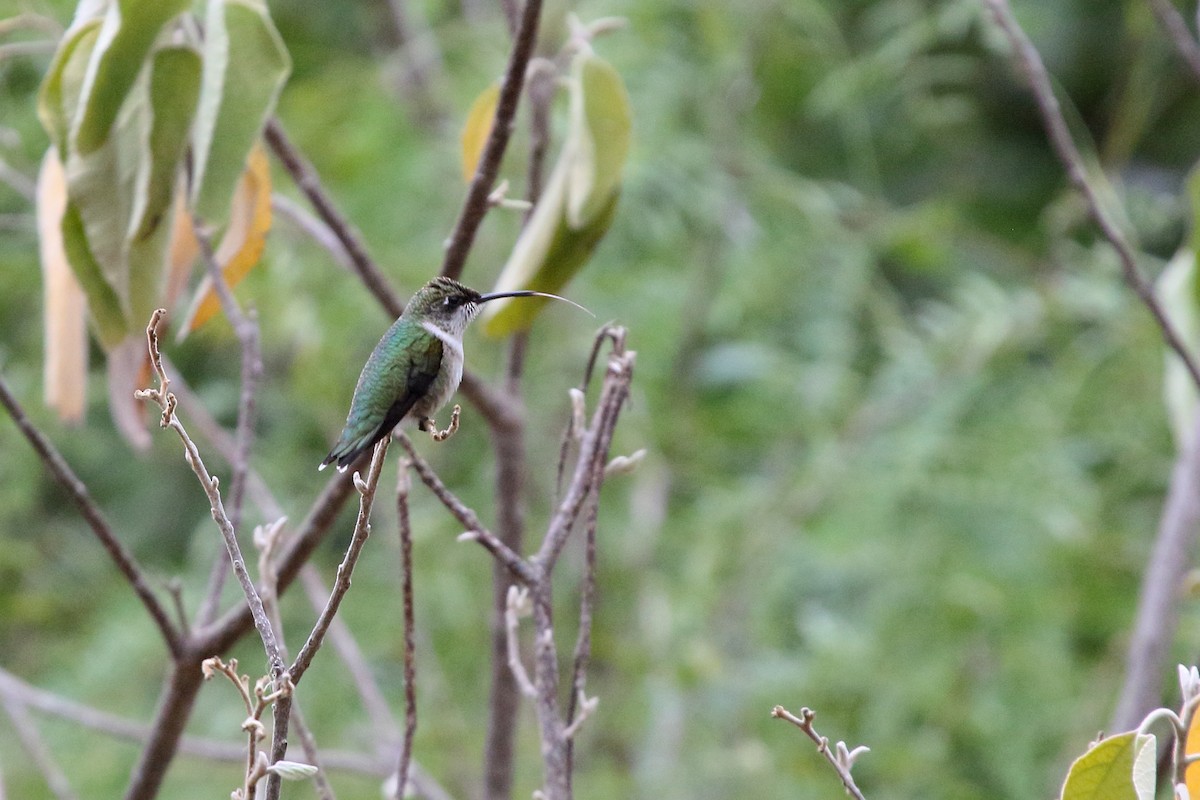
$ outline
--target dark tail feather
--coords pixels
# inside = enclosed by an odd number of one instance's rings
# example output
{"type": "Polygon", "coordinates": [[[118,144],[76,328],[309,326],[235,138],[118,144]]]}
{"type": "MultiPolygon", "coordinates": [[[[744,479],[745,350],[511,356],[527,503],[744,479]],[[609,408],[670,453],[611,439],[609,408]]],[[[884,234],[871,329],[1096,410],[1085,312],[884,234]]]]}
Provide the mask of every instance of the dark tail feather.
{"type": "Polygon", "coordinates": [[[357,444],[354,442],[336,445],[320,464],[318,468],[319,472],[336,461],[338,471],[343,472],[364,454],[372,450],[377,443],[390,433],[390,429],[386,431],[377,429],[369,439],[359,439],[357,444]]]}

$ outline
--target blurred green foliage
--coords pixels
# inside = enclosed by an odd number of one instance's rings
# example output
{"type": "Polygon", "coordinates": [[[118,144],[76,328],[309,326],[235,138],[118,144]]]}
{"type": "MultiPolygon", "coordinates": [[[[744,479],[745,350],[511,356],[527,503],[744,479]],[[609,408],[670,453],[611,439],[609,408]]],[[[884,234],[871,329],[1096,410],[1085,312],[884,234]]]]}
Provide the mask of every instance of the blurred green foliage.
{"type": "MultiPolygon", "coordinates": [[[[566,293],[627,327],[639,357],[634,400],[619,428],[616,452],[650,449],[641,471],[606,486],[601,520],[599,605],[590,689],[602,702],[578,741],[579,797],[831,797],[841,791],[806,739],[767,715],[774,704],[815,707],[823,734],[873,748],[855,769],[867,796],[894,798],[1022,798],[1054,794],[1070,761],[1106,722],[1122,673],[1124,639],[1173,454],[1161,401],[1162,342],[1065,185],[1028,98],[974,0],[661,0],[587,0],[571,7],[583,17],[627,16],[630,26],[596,44],[627,82],[634,106],[635,140],[616,221],[593,261],[566,293]]],[[[456,129],[473,97],[501,71],[507,39],[496,6],[428,0],[411,5],[430,25],[443,59],[431,85],[446,124],[424,124],[402,91],[387,4],[275,0],[271,9],[296,63],[279,113],[397,286],[410,291],[433,272],[462,196],[456,129]]],[[[0,664],[44,687],[121,714],[148,719],[161,676],[162,648],[142,611],[12,424],[0,420],[0,664]]],[[[1198,93],[1140,1],[1018,2],[1016,10],[1058,81],[1080,144],[1106,167],[1152,268],[1183,239],[1182,183],[1200,148],[1198,93]]],[[[276,221],[265,264],[238,291],[262,323],[265,368],[254,462],[296,520],[323,484],[314,469],[341,424],[360,365],[388,321],[365,290],[284,220],[276,221]]],[[[170,435],[135,459],[110,427],[97,358],[87,427],[64,430],[40,406],[40,286],[30,206],[18,193],[0,185],[0,369],[147,567],[162,580],[178,574],[195,602],[218,544],[201,494],[170,435]]],[[[421,711],[415,756],[459,797],[477,797],[487,668],[482,650],[491,567],[426,493],[414,495],[421,711]]],[[[528,367],[531,529],[546,519],[567,389],[581,369],[592,331],[571,309],[551,307],[533,330],[528,367]]],[[[343,611],[398,709],[401,671],[394,512],[385,501],[343,611]]],[[[46,144],[33,113],[44,57],[0,60],[0,151],[8,165],[30,176],[46,144]]],[[[82,796],[117,796],[136,749],[56,720],[43,729],[82,796]]],[[[221,321],[168,352],[217,416],[231,425],[238,392],[237,342],[221,321]]],[[[363,715],[332,651],[319,656],[300,699],[322,745],[369,748],[363,715]]],[[[448,484],[489,518],[491,462],[484,425],[468,407],[458,437],[428,452],[448,484]]],[[[493,212],[464,273],[469,284],[489,287],[512,244],[518,220],[493,212]]],[[[211,795],[234,785],[238,768],[180,759],[163,796],[211,795]]],[[[241,715],[230,689],[206,685],[191,731],[234,740],[241,715]]],[[[40,778],[22,761],[9,723],[0,719],[0,762],[11,797],[46,796],[40,778]]],[[[536,728],[526,709],[516,795],[538,786],[536,728]]],[[[501,372],[503,347],[469,335],[468,364],[487,376],[501,372]]],[[[563,564],[560,638],[568,644],[580,553],[563,564]]],[[[284,611],[293,648],[314,617],[300,597],[288,597],[284,611]]],[[[352,528],[348,513],[317,561],[328,574],[352,528]]],[[[333,776],[341,798],[379,797],[371,781],[333,776]]],[[[70,19],[67,0],[5,0],[18,7],[70,19]]],[[[1189,606],[1177,656],[1189,662],[1200,645],[1189,606]]],[[[504,173],[521,187],[526,141],[518,135],[504,173]]],[[[261,650],[251,641],[237,650],[247,671],[261,670],[261,650]]]]}

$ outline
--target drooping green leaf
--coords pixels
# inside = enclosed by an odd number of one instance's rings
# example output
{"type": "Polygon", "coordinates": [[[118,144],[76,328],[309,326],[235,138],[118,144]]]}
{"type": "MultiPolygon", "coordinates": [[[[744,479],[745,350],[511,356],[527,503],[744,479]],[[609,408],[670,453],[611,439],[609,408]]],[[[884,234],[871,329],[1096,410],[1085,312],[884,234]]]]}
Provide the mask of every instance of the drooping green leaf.
{"type": "Polygon", "coordinates": [[[95,46],[101,25],[100,18],[83,23],[66,34],[60,43],[40,88],[37,109],[40,122],[61,155],[68,152],[68,134],[92,50],[95,46]]]}
{"type": "MultiPolygon", "coordinates": [[[[566,162],[560,161],[548,182],[542,197],[519,239],[495,286],[494,291],[525,289],[557,293],[586,262],[612,223],[615,214],[619,192],[613,192],[604,207],[580,230],[568,224],[565,213],[567,178],[566,162]]],[[[484,330],[489,336],[502,337],[528,328],[548,300],[541,298],[498,299],[485,305],[483,314],[484,330]]]]}
{"type": "Polygon", "coordinates": [[[162,302],[162,291],[165,278],[164,255],[170,235],[175,193],[199,90],[201,65],[198,53],[187,47],[172,47],[158,50],[153,57],[148,90],[150,122],[148,149],[143,152],[132,200],[126,246],[129,275],[129,310],[132,320],[145,320],[162,302]]]}
{"type": "Polygon", "coordinates": [[[210,0],[207,7],[202,87],[193,138],[193,151],[195,155],[194,206],[199,218],[206,220],[222,220],[228,211],[234,187],[245,169],[248,154],[273,108],[290,69],[290,57],[263,4],[255,0],[210,0]]]}
{"type": "Polygon", "coordinates": [[[155,39],[165,24],[189,6],[189,0],[120,0],[108,7],[84,84],[85,105],[74,133],[74,144],[83,155],[92,152],[104,143],[126,97],[134,85],[155,39]]]}
{"type": "Polygon", "coordinates": [[[1127,732],[1100,741],[1072,764],[1061,793],[1062,800],[1153,800],[1155,789],[1155,737],[1151,735],[1127,732]]]}
{"type": "Polygon", "coordinates": [[[116,347],[123,341],[128,327],[119,299],[105,278],[89,247],[82,217],[77,206],[69,201],[62,219],[63,244],[71,267],[87,297],[88,307],[97,337],[106,349],[116,347]]]}
{"type": "Polygon", "coordinates": [[[198,98],[202,65],[199,54],[189,47],[169,47],[156,51],[152,64],[150,83],[150,110],[152,119],[149,142],[149,171],[145,202],[135,209],[134,218],[138,221],[133,237],[140,239],[147,237],[160,223],[164,211],[172,202],[181,164],[198,98]]]}
{"type": "Polygon", "coordinates": [[[71,151],[66,160],[69,196],[82,218],[90,250],[106,279],[118,297],[126,314],[130,314],[129,295],[130,276],[128,241],[133,207],[146,201],[140,197],[145,193],[149,156],[146,146],[150,125],[148,74],[143,73],[128,94],[109,134],[102,145],[88,154],[71,151]]]}
{"type": "Polygon", "coordinates": [[[570,152],[567,206],[567,219],[572,228],[583,229],[599,213],[609,205],[610,198],[619,188],[631,138],[631,114],[629,97],[619,73],[606,61],[587,51],[576,56],[573,66],[570,131],[567,148],[570,152]]]}

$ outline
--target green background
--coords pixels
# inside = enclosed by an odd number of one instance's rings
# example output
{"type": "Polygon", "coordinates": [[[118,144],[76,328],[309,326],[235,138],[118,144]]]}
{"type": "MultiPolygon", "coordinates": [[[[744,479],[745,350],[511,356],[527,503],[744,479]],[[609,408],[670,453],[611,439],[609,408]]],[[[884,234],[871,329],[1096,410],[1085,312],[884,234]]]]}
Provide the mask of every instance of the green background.
{"type": "MultiPolygon", "coordinates": [[[[1048,148],[1033,106],[977,1],[589,0],[571,8],[583,18],[626,16],[628,27],[595,43],[626,80],[634,108],[634,142],[616,222],[567,295],[626,327],[638,358],[633,399],[619,426],[614,452],[649,451],[639,472],[606,485],[601,512],[598,607],[589,688],[601,701],[577,743],[578,797],[798,799],[841,796],[835,777],[798,731],[768,717],[773,704],[814,707],[822,734],[873,748],[854,773],[870,798],[1024,798],[1054,795],[1069,763],[1106,724],[1119,689],[1140,572],[1156,527],[1174,451],[1162,404],[1162,343],[1048,148]]],[[[423,121],[398,79],[403,73],[385,3],[278,0],[270,8],[296,63],[278,113],[403,295],[432,275],[464,193],[458,162],[458,129],[473,97],[502,71],[508,41],[496,2],[417,2],[443,59],[429,89],[442,121],[423,121]]],[[[0,420],[0,665],[47,689],[137,720],[149,718],[163,673],[164,649],[140,606],[10,420],[0,420]]],[[[1189,215],[1181,188],[1200,146],[1198,91],[1142,2],[1075,1],[1015,6],[1061,89],[1077,140],[1108,172],[1152,273],[1181,245],[1189,215]]],[[[0,184],[0,370],[156,580],[180,576],[188,603],[198,600],[219,539],[174,435],[156,432],[152,453],[133,456],[108,419],[99,350],[93,350],[87,426],[66,429],[41,407],[41,288],[30,204],[0,184]]],[[[237,293],[259,313],[265,360],[254,463],[296,521],[325,482],[314,469],[339,430],[361,362],[389,321],[365,289],[285,220],[277,220],[261,267],[237,293]]],[[[459,798],[478,797],[488,664],[483,650],[491,564],[426,492],[414,492],[420,711],[415,757],[459,798]]],[[[531,532],[539,531],[551,502],[559,434],[589,347],[594,323],[564,305],[548,309],[531,334],[528,378],[531,532]]],[[[396,710],[402,701],[397,547],[392,503],[384,500],[343,610],[396,710]]],[[[41,716],[43,733],[82,797],[118,797],[137,748],[41,716]]],[[[341,665],[330,650],[320,654],[300,696],[321,745],[371,751],[371,732],[341,665]]],[[[0,155],[31,176],[47,143],[33,111],[46,56],[0,60],[0,155]]],[[[239,391],[237,341],[221,320],[168,352],[220,420],[232,425],[239,391]]],[[[419,443],[448,484],[490,521],[491,456],[485,425],[468,405],[460,433],[444,446],[419,443]]],[[[487,218],[463,280],[486,290],[516,236],[518,215],[497,211],[487,218]]],[[[238,782],[238,767],[179,758],[162,796],[225,796],[238,782]]],[[[236,741],[242,716],[231,686],[205,685],[189,732],[236,741]]],[[[0,716],[0,772],[12,798],[49,795],[0,716]]],[[[569,650],[581,553],[573,545],[560,569],[559,641],[569,650]]],[[[515,797],[538,787],[536,724],[525,707],[515,797]]],[[[489,379],[502,373],[505,349],[474,332],[467,335],[467,364],[489,379]]],[[[284,601],[289,645],[297,648],[314,616],[300,595],[284,601]]],[[[1175,659],[1191,663],[1200,646],[1195,605],[1187,600],[1175,659]]],[[[0,17],[32,9],[69,22],[68,2],[0,0],[0,17]]],[[[328,578],[353,527],[348,511],[316,560],[328,578]]],[[[520,192],[527,144],[523,116],[504,173],[520,192]]],[[[378,798],[377,782],[334,774],[339,798],[378,798]]],[[[251,640],[238,649],[244,671],[263,672],[261,648],[251,640]]],[[[285,797],[312,797],[309,786],[290,784],[285,797]]],[[[279,171],[276,190],[297,195],[279,171]]]]}

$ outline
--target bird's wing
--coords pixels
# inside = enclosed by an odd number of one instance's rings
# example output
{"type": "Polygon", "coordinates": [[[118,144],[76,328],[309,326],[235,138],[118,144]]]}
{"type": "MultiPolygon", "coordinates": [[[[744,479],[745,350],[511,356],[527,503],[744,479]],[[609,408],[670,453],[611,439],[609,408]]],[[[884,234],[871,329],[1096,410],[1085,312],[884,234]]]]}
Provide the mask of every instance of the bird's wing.
{"type": "MultiPolygon", "coordinates": [[[[417,345],[409,348],[409,365],[406,373],[391,375],[385,377],[396,383],[397,397],[386,410],[378,424],[352,425],[349,421],[340,438],[324,461],[323,466],[336,461],[339,469],[345,469],[392,431],[421,397],[428,392],[439,371],[443,352],[443,343],[435,337],[430,336],[424,346],[417,345]]],[[[351,420],[360,415],[355,413],[358,399],[358,391],[352,403],[351,420]]]]}

